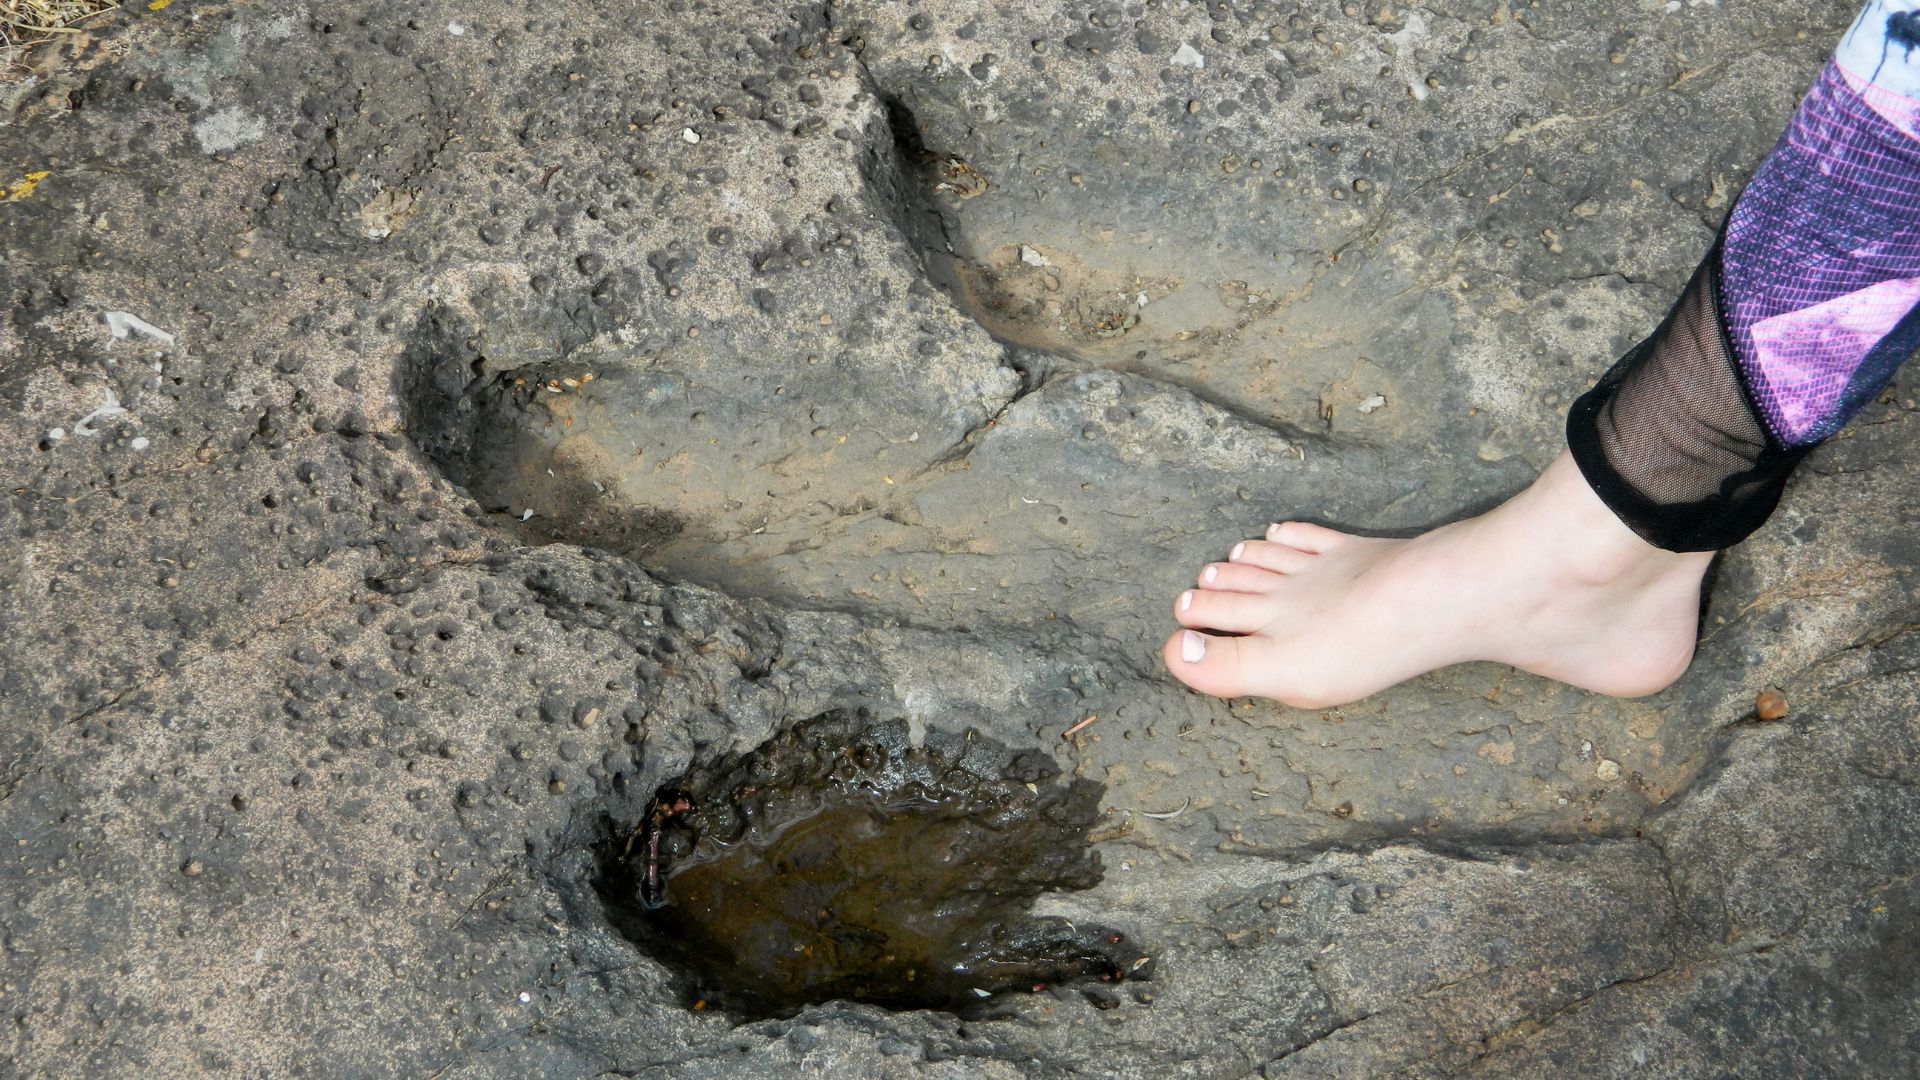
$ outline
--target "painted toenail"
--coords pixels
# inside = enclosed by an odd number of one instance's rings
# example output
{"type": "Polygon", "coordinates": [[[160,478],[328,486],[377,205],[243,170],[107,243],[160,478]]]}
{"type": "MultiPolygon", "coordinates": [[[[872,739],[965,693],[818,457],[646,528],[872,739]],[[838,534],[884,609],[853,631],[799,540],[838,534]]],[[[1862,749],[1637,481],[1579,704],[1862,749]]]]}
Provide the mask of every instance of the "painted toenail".
{"type": "Polygon", "coordinates": [[[1197,663],[1203,659],[1205,652],[1205,640],[1202,634],[1190,630],[1183,633],[1181,648],[1181,655],[1184,662],[1197,663]]]}
{"type": "Polygon", "coordinates": [[[1236,544],[1230,553],[1230,561],[1237,561],[1245,550],[1245,542],[1241,542],[1236,544]]]}
{"type": "Polygon", "coordinates": [[[1181,610],[1187,610],[1191,608],[1193,597],[1193,592],[1189,590],[1181,594],[1180,603],[1181,610]]]}
{"type": "Polygon", "coordinates": [[[1203,582],[1207,584],[1212,584],[1216,579],[1218,575],[1218,567],[1208,566],[1203,573],[1203,582]]]}

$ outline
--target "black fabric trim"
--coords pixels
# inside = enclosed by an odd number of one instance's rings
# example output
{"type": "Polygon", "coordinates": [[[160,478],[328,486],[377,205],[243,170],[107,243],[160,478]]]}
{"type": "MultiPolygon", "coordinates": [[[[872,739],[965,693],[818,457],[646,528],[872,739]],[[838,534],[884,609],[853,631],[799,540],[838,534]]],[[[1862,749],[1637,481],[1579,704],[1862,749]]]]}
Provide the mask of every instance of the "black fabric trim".
{"type": "Polygon", "coordinates": [[[1621,521],[1650,544],[1672,551],[1710,551],[1733,546],[1759,528],[1776,508],[1788,477],[1812,447],[1785,447],[1777,441],[1754,410],[1752,393],[1734,357],[1719,299],[1719,246],[1717,242],[1676,304],[1655,332],[1620,358],[1592,389],[1572,403],[1567,422],[1568,447],[1588,484],[1621,521]],[[1723,477],[1716,493],[1695,501],[1662,503],[1649,496],[1622,469],[1630,464],[1611,460],[1603,433],[1603,420],[1625,378],[1658,355],[1695,289],[1709,289],[1720,354],[1716,361],[1730,365],[1748,414],[1765,438],[1746,468],[1723,477]]]}

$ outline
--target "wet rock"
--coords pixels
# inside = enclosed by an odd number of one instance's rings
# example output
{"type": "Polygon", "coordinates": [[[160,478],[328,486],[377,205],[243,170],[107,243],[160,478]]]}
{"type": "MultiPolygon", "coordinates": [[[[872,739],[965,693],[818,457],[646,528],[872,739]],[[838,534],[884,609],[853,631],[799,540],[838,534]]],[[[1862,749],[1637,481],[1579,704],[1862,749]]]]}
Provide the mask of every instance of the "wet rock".
{"type": "Polygon", "coordinates": [[[688,1001],[756,1015],[780,1015],[836,999],[979,1014],[997,994],[1083,981],[1119,982],[1150,975],[1148,957],[1121,947],[1125,936],[1095,925],[1033,919],[1024,912],[1042,892],[1097,885],[1101,869],[1083,839],[1097,812],[1098,785],[1052,783],[1057,767],[1029,752],[1010,757],[966,732],[913,745],[904,720],[882,725],[840,713],[803,721],[743,757],[709,763],[663,787],[640,823],[616,828],[601,847],[598,887],[614,924],[684,975],[688,1001]]]}

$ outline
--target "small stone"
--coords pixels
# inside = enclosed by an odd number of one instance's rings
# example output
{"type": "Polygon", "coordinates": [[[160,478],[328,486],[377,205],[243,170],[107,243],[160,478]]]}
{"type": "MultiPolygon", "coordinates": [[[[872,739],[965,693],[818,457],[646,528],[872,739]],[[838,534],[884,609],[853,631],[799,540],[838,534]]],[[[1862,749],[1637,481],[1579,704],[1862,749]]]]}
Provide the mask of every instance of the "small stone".
{"type": "Polygon", "coordinates": [[[186,877],[192,878],[200,876],[203,872],[204,867],[200,861],[191,859],[183,864],[180,869],[180,873],[186,877]]]}
{"type": "Polygon", "coordinates": [[[691,128],[683,128],[682,137],[683,141],[689,144],[698,144],[701,140],[701,136],[691,128]]]}
{"type": "Polygon", "coordinates": [[[1754,710],[1757,719],[1769,722],[1783,719],[1788,713],[1788,702],[1783,693],[1776,688],[1768,687],[1756,696],[1754,710]]]}
{"type": "Polygon", "coordinates": [[[1183,43],[1172,56],[1170,62],[1173,66],[1194,69],[1203,69],[1205,65],[1205,57],[1188,43],[1183,43]]]}
{"type": "Polygon", "coordinates": [[[1610,781],[1618,779],[1622,771],[1619,763],[1610,759],[1602,759],[1595,766],[1595,776],[1602,781],[1610,781]]]}

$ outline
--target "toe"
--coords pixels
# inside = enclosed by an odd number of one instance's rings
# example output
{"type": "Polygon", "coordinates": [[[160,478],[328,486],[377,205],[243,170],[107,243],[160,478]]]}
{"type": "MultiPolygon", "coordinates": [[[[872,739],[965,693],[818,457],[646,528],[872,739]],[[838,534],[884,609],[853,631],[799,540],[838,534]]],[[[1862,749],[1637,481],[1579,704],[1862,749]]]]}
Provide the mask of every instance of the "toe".
{"type": "Polygon", "coordinates": [[[1351,539],[1347,534],[1306,522],[1283,522],[1268,527],[1267,540],[1303,551],[1316,554],[1328,551],[1351,539]]]}
{"type": "Polygon", "coordinates": [[[1274,648],[1273,640],[1263,636],[1241,637],[1219,637],[1183,629],[1173,635],[1163,647],[1163,658],[1170,672],[1179,680],[1195,690],[1220,697],[1266,696],[1262,688],[1271,674],[1274,648]]]}
{"type": "Polygon", "coordinates": [[[1228,563],[1215,563],[1203,568],[1198,578],[1199,587],[1203,589],[1233,592],[1254,593],[1267,593],[1284,580],[1281,575],[1256,566],[1228,563]]]}
{"type": "Polygon", "coordinates": [[[1279,574],[1295,573],[1306,568],[1316,556],[1308,551],[1281,543],[1259,540],[1249,540],[1237,545],[1229,559],[1236,564],[1256,567],[1279,574]]]}
{"type": "Polygon", "coordinates": [[[1175,617],[1183,626],[1204,628],[1231,633],[1251,633],[1267,626],[1272,620],[1273,601],[1265,595],[1209,589],[1184,591],[1175,602],[1175,617]]]}

